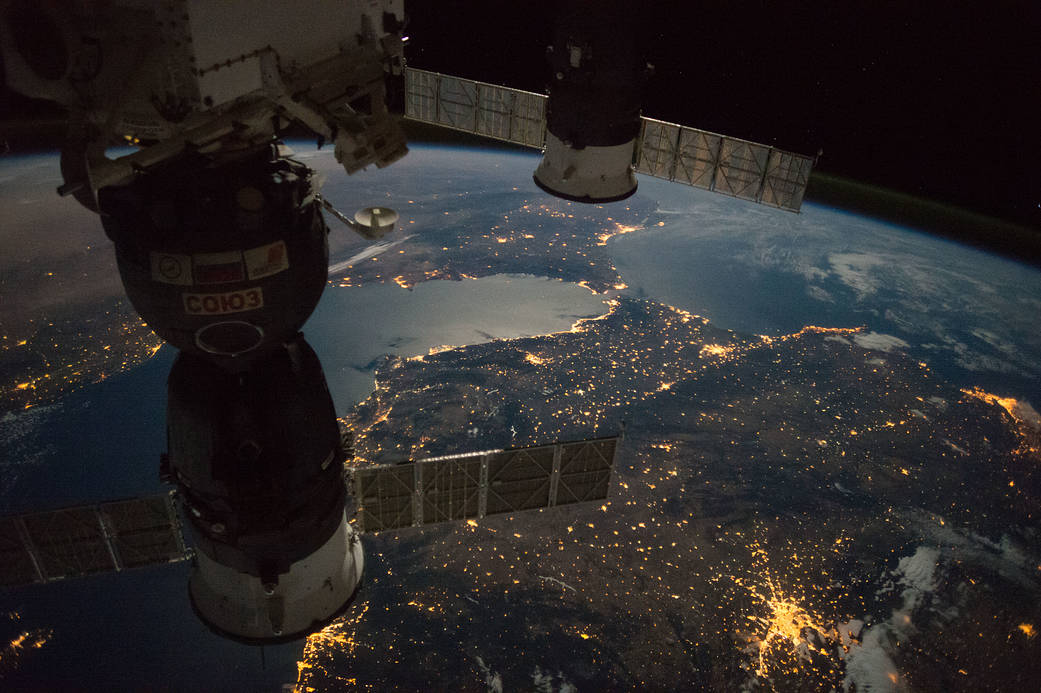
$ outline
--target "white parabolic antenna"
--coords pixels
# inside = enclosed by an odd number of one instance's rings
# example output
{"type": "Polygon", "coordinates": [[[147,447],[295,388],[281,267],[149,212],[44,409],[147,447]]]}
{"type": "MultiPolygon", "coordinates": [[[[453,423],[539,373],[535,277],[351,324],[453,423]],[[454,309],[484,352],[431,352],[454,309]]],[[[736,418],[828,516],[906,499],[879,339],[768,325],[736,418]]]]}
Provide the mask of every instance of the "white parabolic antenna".
{"type": "Polygon", "coordinates": [[[355,223],[360,227],[380,236],[392,231],[399,218],[398,213],[393,209],[382,207],[370,207],[359,210],[355,215],[355,223]]]}

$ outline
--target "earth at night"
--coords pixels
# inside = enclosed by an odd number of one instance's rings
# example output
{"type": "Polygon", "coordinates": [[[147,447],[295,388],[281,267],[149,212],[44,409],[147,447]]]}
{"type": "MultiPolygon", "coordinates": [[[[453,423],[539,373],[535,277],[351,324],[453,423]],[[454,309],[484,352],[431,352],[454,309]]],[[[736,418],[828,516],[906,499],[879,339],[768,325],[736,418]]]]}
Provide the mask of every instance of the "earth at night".
{"type": "MultiPolygon", "coordinates": [[[[302,690],[730,690],[967,691],[1031,689],[1041,677],[1041,538],[1038,534],[1041,350],[1041,271],[904,228],[807,202],[799,216],[645,177],[629,201],[590,207],[549,198],[530,182],[537,158],[511,152],[419,146],[391,168],[344,177],[329,154],[300,145],[298,157],[327,176],[323,194],[344,211],[379,203],[400,211],[400,229],[373,246],[332,225],[329,286],[304,331],[320,357],[343,425],[353,434],[358,465],[625,432],[607,502],[364,536],[366,575],[354,602],[338,621],[304,641],[259,650],[220,639],[196,620],[188,606],[185,563],[0,592],[0,686],[7,690],[279,690],[284,683],[302,690]]],[[[60,178],[56,156],[0,161],[0,328],[0,514],[159,492],[158,455],[165,450],[165,377],[175,354],[140,324],[123,299],[110,245],[93,215],[52,193],[60,178]]]]}

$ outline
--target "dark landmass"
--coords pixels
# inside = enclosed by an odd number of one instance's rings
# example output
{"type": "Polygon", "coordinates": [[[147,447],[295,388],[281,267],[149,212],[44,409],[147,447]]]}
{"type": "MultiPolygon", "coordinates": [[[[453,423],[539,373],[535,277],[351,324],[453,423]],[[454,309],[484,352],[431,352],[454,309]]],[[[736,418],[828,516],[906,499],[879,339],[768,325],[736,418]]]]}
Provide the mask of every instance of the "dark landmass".
{"type": "Polygon", "coordinates": [[[6,413],[53,402],[69,392],[140,364],[152,357],[162,345],[162,341],[144,324],[126,299],[110,299],[86,309],[79,307],[49,310],[37,319],[30,319],[9,332],[5,329],[0,341],[0,417],[6,413]]]}
{"type": "Polygon", "coordinates": [[[611,493],[603,506],[574,506],[367,537],[367,580],[352,616],[309,639],[301,667],[300,686],[416,689],[435,685],[461,690],[485,690],[499,679],[505,688],[574,685],[580,690],[652,689],[657,690],[827,690],[849,680],[928,690],[998,690],[1041,678],[1032,637],[1041,619],[1038,597],[1036,516],[1041,485],[1036,429],[984,393],[958,390],[906,355],[861,349],[850,340],[857,329],[813,328],[771,339],[719,330],[699,317],[653,302],[618,299],[608,314],[557,334],[450,349],[407,360],[390,359],[378,370],[377,391],[344,422],[354,434],[359,464],[612,433],[627,422],[611,493]]]}

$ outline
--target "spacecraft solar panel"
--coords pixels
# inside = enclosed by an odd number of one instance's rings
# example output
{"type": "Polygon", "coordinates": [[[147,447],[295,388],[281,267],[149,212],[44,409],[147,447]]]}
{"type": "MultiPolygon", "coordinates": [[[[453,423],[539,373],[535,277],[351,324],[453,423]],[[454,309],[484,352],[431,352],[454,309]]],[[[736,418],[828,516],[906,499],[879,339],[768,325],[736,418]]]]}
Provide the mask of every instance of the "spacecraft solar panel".
{"type": "Polygon", "coordinates": [[[12,517],[0,518],[0,586],[9,586],[29,584],[37,580],[37,574],[31,554],[26,551],[22,537],[22,529],[18,523],[18,518],[12,517]]]}
{"type": "Polygon", "coordinates": [[[185,557],[185,544],[172,500],[168,494],[106,503],[100,506],[100,513],[110,531],[112,543],[123,569],[127,569],[179,560],[185,557]]]}
{"type": "Polygon", "coordinates": [[[616,438],[565,443],[561,447],[559,479],[555,495],[555,505],[560,505],[605,499],[608,493],[611,474],[617,442],[616,438]]]}
{"type": "Polygon", "coordinates": [[[405,71],[406,86],[405,117],[415,120],[539,149],[543,148],[545,132],[545,95],[485,83],[408,67],[405,71]]]}
{"type": "Polygon", "coordinates": [[[105,538],[94,507],[79,507],[26,516],[24,520],[28,535],[37,551],[37,560],[45,579],[59,579],[64,577],[104,572],[110,568],[113,562],[106,545],[105,538]]]}
{"type": "Polygon", "coordinates": [[[717,169],[715,191],[752,201],[757,201],[765,174],[770,148],[765,146],[728,138],[723,138],[717,169]]]}
{"type": "Polygon", "coordinates": [[[813,163],[812,158],[735,138],[648,118],[641,118],[642,123],[635,156],[636,172],[792,211],[799,212],[813,163]]]}
{"type": "Polygon", "coordinates": [[[771,153],[760,201],[764,204],[795,211],[800,209],[813,165],[813,159],[786,151],[774,149],[771,153]]]}
{"type": "Polygon", "coordinates": [[[98,573],[116,571],[183,560],[188,555],[176,510],[169,494],[0,518],[0,585],[9,586],[49,581],[98,573]]]}
{"type": "Polygon", "coordinates": [[[360,530],[375,531],[413,526],[413,501],[415,493],[415,475],[414,464],[400,464],[358,469],[354,471],[355,500],[358,505],[357,514],[360,530]]]}
{"type": "Polygon", "coordinates": [[[424,524],[473,518],[479,516],[480,489],[482,457],[478,455],[467,455],[438,461],[419,462],[420,495],[422,499],[422,520],[424,524]]]}
{"type": "MultiPolygon", "coordinates": [[[[800,209],[813,164],[812,158],[764,145],[663,121],[643,117],[632,160],[636,172],[796,212],[800,209]]],[[[406,87],[405,116],[411,119],[540,149],[544,146],[547,96],[408,67],[405,71],[406,87]]]]}
{"type": "Polygon", "coordinates": [[[370,532],[451,521],[477,519],[490,515],[605,499],[608,493],[618,439],[612,437],[432,458],[414,462],[355,469],[354,490],[357,502],[359,529],[370,532]]]}
{"type": "Polygon", "coordinates": [[[487,513],[492,514],[549,507],[551,503],[551,482],[554,470],[554,460],[558,445],[543,446],[510,450],[489,455],[487,513]]]}

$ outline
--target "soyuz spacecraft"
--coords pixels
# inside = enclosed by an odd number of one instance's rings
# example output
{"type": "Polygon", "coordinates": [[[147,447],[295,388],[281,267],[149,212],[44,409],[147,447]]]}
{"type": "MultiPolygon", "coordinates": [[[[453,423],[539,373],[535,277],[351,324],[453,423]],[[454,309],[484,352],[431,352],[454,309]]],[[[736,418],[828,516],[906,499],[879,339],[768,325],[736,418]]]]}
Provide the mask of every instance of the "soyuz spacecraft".
{"type": "Polygon", "coordinates": [[[152,329],[180,352],[168,380],[168,452],[162,458],[160,475],[177,489],[168,495],[0,518],[0,584],[15,585],[192,558],[189,596],[198,616],[218,633],[254,643],[298,637],[325,623],[349,602],[361,579],[363,556],[357,531],[391,529],[606,498],[618,439],[607,438],[465,454],[354,470],[351,481],[359,519],[347,522],[343,468],[351,453],[341,436],[320,363],[299,332],[325,289],[328,264],[326,212],[371,241],[394,229],[395,211],[373,206],[348,217],[322,197],[318,177],[278,141],[289,124],[302,125],[330,146],[347,174],[391,164],[407,154],[401,116],[543,150],[533,181],[545,192],[571,201],[606,203],[633,195],[638,172],[798,212],[813,162],[806,156],[640,116],[640,93],[648,72],[617,18],[602,3],[563,2],[548,56],[551,87],[547,96],[406,67],[403,55],[405,16],[402,0],[314,0],[296,4],[267,0],[114,0],[96,3],[0,1],[0,42],[8,86],[27,95],[54,101],[68,108],[70,128],[60,157],[64,184],[58,189],[97,213],[115,249],[121,279],[131,303],[152,329]],[[180,524],[191,527],[195,551],[187,550],[180,524]],[[135,150],[112,158],[105,152],[127,144],[135,150]]]}

